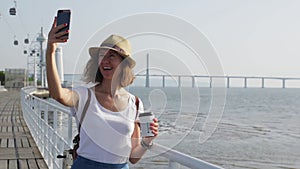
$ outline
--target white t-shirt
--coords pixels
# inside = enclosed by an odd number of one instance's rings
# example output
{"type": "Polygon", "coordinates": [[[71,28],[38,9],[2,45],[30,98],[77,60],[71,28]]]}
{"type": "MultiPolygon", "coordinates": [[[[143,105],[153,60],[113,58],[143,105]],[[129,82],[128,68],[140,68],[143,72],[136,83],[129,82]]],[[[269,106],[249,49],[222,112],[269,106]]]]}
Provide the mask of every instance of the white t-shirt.
{"type": "MultiPolygon", "coordinates": [[[[134,123],[136,119],[136,113],[135,96],[131,94],[127,108],[125,110],[118,112],[113,112],[105,108],[100,104],[96,98],[95,94],[91,91],[91,98],[90,103],[83,121],[80,131],[80,143],[79,148],[77,152],[80,156],[96,161],[104,163],[118,164],[128,162],[129,157],[131,150],[131,137],[133,133],[134,129],[134,123]]],[[[86,87],[79,87],[73,89],[79,94],[79,99],[78,110],[76,111],[75,107],[71,107],[71,115],[75,116],[78,125],[78,123],[80,118],[85,104],[87,100],[88,96],[88,92],[86,87]]],[[[143,105],[140,99],[139,108],[139,112],[143,111],[143,105]]]]}

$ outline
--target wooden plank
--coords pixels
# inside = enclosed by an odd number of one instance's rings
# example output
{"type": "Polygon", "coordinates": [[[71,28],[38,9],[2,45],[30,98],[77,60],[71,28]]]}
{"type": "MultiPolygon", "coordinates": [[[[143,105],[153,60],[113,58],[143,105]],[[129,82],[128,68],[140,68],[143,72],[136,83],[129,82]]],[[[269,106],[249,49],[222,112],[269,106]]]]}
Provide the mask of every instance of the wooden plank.
{"type": "MultiPolygon", "coordinates": [[[[27,137],[28,135],[26,135],[26,133],[23,133],[23,132],[16,132],[14,136],[15,136],[15,138],[18,138],[21,139],[22,137],[27,137]]],[[[12,133],[11,135],[7,134],[8,136],[13,137],[12,133]],[[11,136],[12,135],[12,136],[11,136]]],[[[0,136],[1,136],[1,133],[0,133],[0,136]]]]}
{"type": "Polygon", "coordinates": [[[2,133],[7,132],[7,126],[2,126],[1,132],[4,132],[2,133]]]}
{"type": "Polygon", "coordinates": [[[9,138],[8,141],[8,147],[15,147],[14,143],[14,139],[13,138],[9,138]]]}
{"type": "Polygon", "coordinates": [[[1,141],[1,146],[0,147],[7,147],[8,143],[7,145],[8,141],[6,138],[2,138],[1,141]]]}
{"type": "Polygon", "coordinates": [[[32,137],[28,137],[29,145],[31,147],[33,147],[35,144],[36,146],[36,144],[33,138],[32,137]]]}
{"type": "Polygon", "coordinates": [[[16,123],[20,123],[20,115],[18,113],[15,117],[15,121],[16,123]]]}
{"type": "Polygon", "coordinates": [[[14,132],[18,132],[18,127],[16,125],[12,127],[14,132]]]}
{"type": "Polygon", "coordinates": [[[12,132],[12,126],[8,126],[7,128],[7,132],[12,132]]]}
{"type": "MultiPolygon", "coordinates": [[[[27,126],[23,126],[23,129],[25,133],[29,133],[29,128],[27,126]]],[[[25,124],[25,123],[26,122],[22,123],[25,124]]]]}
{"type": "Polygon", "coordinates": [[[40,169],[48,169],[48,168],[44,160],[45,159],[37,159],[37,163],[40,169]]]}
{"type": "Polygon", "coordinates": [[[18,147],[22,147],[22,145],[21,138],[17,137],[19,138],[16,138],[16,146],[18,147]]]}
{"type": "Polygon", "coordinates": [[[21,139],[22,143],[22,147],[29,147],[29,143],[27,138],[25,137],[21,139]]]}
{"type": "Polygon", "coordinates": [[[20,165],[20,169],[29,169],[28,166],[27,160],[23,159],[20,159],[19,162],[20,165]]]}
{"type": "Polygon", "coordinates": [[[9,160],[9,165],[8,163],[9,167],[8,169],[18,169],[17,162],[17,160],[9,160]]]}
{"type": "Polygon", "coordinates": [[[0,148],[0,158],[1,160],[5,160],[16,159],[16,157],[15,148],[0,148]]]}
{"type": "Polygon", "coordinates": [[[28,165],[30,169],[38,169],[38,167],[35,159],[28,159],[28,165]]]}
{"type": "Polygon", "coordinates": [[[0,169],[7,169],[8,167],[8,161],[6,160],[0,160],[0,169]]]}
{"type": "Polygon", "coordinates": [[[28,159],[41,158],[41,156],[38,149],[26,148],[21,148],[17,149],[19,150],[18,152],[20,160],[21,159],[28,159]]]}
{"type": "Polygon", "coordinates": [[[18,154],[20,159],[24,159],[35,158],[35,157],[32,151],[34,151],[30,148],[18,148],[18,154]]]}
{"type": "Polygon", "coordinates": [[[11,126],[12,125],[10,121],[9,122],[5,121],[6,122],[1,122],[0,125],[3,126],[11,126]]]}
{"type": "Polygon", "coordinates": [[[3,139],[9,138],[13,137],[13,134],[11,133],[0,133],[0,140],[3,139]]]}
{"type": "Polygon", "coordinates": [[[22,126],[18,126],[18,132],[20,132],[24,133],[23,127],[22,126]]]}
{"type": "Polygon", "coordinates": [[[7,116],[3,116],[3,123],[7,123],[9,121],[7,119],[9,118],[7,116]]]}
{"type": "Polygon", "coordinates": [[[2,126],[1,132],[6,133],[7,131],[7,126],[2,126]]]}

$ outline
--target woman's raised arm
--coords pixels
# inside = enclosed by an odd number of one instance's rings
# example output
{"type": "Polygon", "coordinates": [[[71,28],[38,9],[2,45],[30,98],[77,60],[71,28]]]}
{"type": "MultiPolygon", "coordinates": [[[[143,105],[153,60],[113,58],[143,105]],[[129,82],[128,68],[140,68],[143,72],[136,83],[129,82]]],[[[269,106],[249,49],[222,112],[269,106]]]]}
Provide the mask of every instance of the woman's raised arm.
{"type": "Polygon", "coordinates": [[[68,34],[69,30],[65,32],[58,32],[60,29],[67,26],[68,25],[64,24],[56,26],[56,18],[55,18],[51,29],[48,35],[48,39],[46,55],[46,65],[47,79],[50,95],[51,97],[59,102],[64,105],[69,107],[73,106],[77,106],[79,97],[77,93],[67,88],[62,88],[61,84],[57,70],[55,56],[55,51],[57,47],[57,43],[64,43],[68,41],[66,34],[68,34]]]}

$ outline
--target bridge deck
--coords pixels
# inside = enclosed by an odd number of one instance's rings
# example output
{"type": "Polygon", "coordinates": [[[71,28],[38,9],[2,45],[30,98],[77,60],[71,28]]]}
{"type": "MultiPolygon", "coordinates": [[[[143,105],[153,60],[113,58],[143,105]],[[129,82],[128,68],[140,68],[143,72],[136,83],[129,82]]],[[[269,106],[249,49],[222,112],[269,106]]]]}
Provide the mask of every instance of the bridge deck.
{"type": "Polygon", "coordinates": [[[23,117],[20,105],[20,91],[9,91],[7,92],[0,92],[0,169],[46,169],[48,168],[35,143],[23,118],[23,117]]]}

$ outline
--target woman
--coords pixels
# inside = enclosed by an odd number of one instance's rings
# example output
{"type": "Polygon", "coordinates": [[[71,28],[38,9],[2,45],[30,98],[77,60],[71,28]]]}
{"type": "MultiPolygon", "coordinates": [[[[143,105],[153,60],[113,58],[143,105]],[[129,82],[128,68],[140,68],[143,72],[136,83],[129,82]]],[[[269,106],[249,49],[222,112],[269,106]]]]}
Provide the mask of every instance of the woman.
{"type": "Polygon", "coordinates": [[[158,121],[155,117],[151,125],[151,129],[154,136],[141,138],[140,133],[140,127],[136,121],[137,113],[143,110],[143,106],[140,101],[139,107],[139,111],[136,111],[136,101],[135,97],[123,88],[133,83],[134,76],[131,69],[135,66],[135,62],[131,57],[131,48],[129,42],[125,39],[116,35],[112,35],[105,40],[99,47],[93,47],[89,49],[91,57],[87,64],[84,73],[84,81],[96,83],[94,87],[88,89],[84,87],[80,87],[73,89],[62,88],[55,64],[55,51],[58,43],[62,43],[67,42],[67,35],[70,31],[62,32],[58,31],[68,25],[64,24],[56,26],[56,18],[55,18],[51,29],[48,35],[48,40],[46,56],[47,74],[48,84],[51,97],[66,106],[71,107],[72,113],[78,122],[84,106],[88,99],[88,90],[92,91],[90,97],[90,101],[80,132],[80,143],[78,151],[77,149],[78,156],[72,167],[73,169],[86,168],[84,169],[95,168],[128,168],[128,161],[134,164],[139,161],[147,149],[151,147],[153,139],[157,138],[158,132],[158,121]]]}

